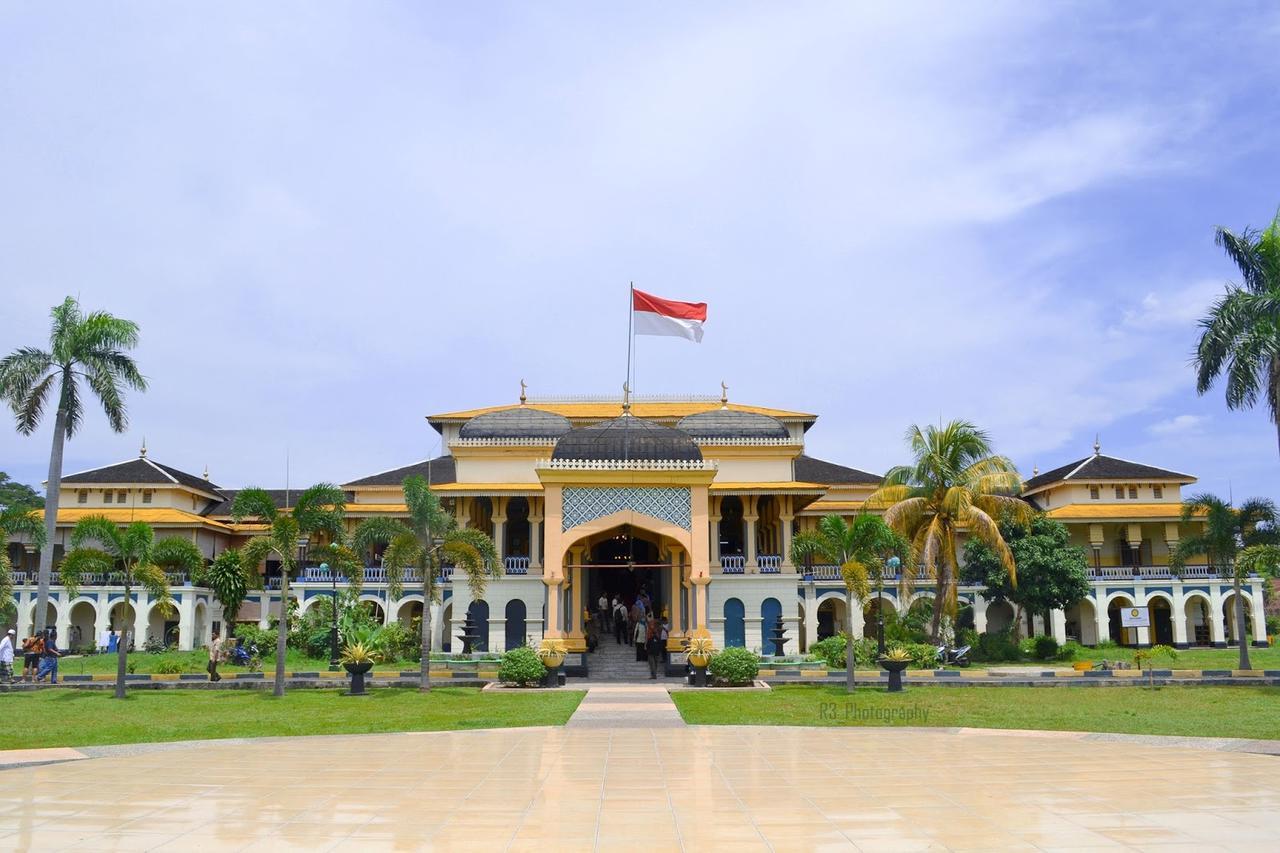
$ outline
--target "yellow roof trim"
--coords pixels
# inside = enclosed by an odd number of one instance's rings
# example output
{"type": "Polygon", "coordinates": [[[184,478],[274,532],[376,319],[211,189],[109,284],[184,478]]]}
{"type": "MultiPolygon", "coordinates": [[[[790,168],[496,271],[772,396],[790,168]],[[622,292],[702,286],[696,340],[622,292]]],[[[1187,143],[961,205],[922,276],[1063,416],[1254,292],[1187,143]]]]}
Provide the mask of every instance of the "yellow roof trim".
{"type": "Polygon", "coordinates": [[[353,503],[349,503],[345,505],[345,514],[349,515],[367,513],[375,514],[396,513],[408,513],[407,505],[403,503],[393,504],[353,503]]]}
{"type": "Polygon", "coordinates": [[[532,483],[454,483],[433,485],[430,487],[432,491],[449,493],[464,492],[484,493],[489,492],[521,492],[538,493],[542,492],[542,485],[536,481],[532,483]]]}
{"type": "MultiPolygon", "coordinates": [[[[559,414],[570,419],[608,419],[618,417],[622,414],[621,402],[529,402],[527,407],[559,414]]],[[[638,401],[631,404],[631,414],[643,418],[676,418],[722,408],[720,401],[660,402],[648,402],[638,401]]],[[[815,420],[817,415],[772,408],[729,403],[728,410],[760,414],[782,419],[815,420]]],[[[466,420],[482,414],[519,408],[518,404],[494,406],[429,415],[427,420],[466,420]]]]}
{"type": "Polygon", "coordinates": [[[1148,520],[1177,520],[1181,518],[1183,503],[1104,503],[1102,504],[1071,504],[1051,509],[1046,513],[1048,517],[1056,519],[1125,519],[1148,520]]]}
{"type": "Polygon", "coordinates": [[[860,511],[865,505],[865,501],[859,501],[821,500],[821,499],[810,504],[805,508],[804,512],[819,512],[823,513],[847,511],[860,511]]]}
{"type": "Polygon", "coordinates": [[[760,491],[783,492],[810,492],[825,493],[828,487],[822,484],[794,481],[777,481],[775,482],[713,482],[710,486],[710,490],[719,492],[732,491],[760,491]]]}
{"type": "MultiPolygon", "coordinates": [[[[229,529],[228,524],[174,508],[126,508],[80,507],[59,507],[57,521],[61,524],[73,524],[86,517],[95,516],[105,517],[113,523],[124,524],[140,521],[152,524],[199,526],[207,526],[224,530],[229,529]]],[[[44,511],[39,511],[42,518],[44,511]]]]}

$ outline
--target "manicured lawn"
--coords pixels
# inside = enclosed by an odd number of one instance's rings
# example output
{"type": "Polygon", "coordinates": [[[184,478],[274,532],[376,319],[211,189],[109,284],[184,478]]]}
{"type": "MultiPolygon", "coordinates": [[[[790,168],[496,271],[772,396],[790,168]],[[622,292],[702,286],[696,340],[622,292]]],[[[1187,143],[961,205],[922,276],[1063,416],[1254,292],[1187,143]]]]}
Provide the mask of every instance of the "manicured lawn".
{"type": "Polygon", "coordinates": [[[768,692],[674,691],[673,698],[686,722],[693,724],[730,725],[982,727],[1280,739],[1280,687],[1218,687],[1172,686],[1151,690],[1135,687],[913,687],[899,694],[889,694],[882,688],[863,688],[850,695],[841,687],[787,685],[768,692]]]}
{"type": "Polygon", "coordinates": [[[440,687],[425,695],[410,689],[376,688],[363,698],[341,696],[337,690],[297,689],[276,700],[268,690],[132,690],[125,701],[113,699],[110,691],[64,689],[6,694],[0,704],[7,724],[0,726],[0,749],[113,744],[216,738],[447,730],[565,724],[584,694],[580,691],[482,691],[477,688],[440,687]]]}
{"type": "MultiPolygon", "coordinates": [[[[195,650],[190,652],[168,651],[157,654],[142,652],[131,653],[128,658],[132,673],[141,674],[152,673],[174,662],[181,667],[181,672],[194,673],[204,673],[208,660],[208,653],[204,650],[195,650]]],[[[117,656],[112,653],[63,658],[59,667],[60,675],[73,674],[115,674],[117,666],[117,656]]],[[[286,655],[286,666],[289,671],[323,671],[328,669],[329,658],[311,658],[291,648],[286,655]]],[[[420,664],[416,659],[376,664],[376,670],[417,670],[420,664]]],[[[219,667],[222,672],[246,672],[248,667],[234,666],[224,661],[219,667]]],[[[273,673],[275,664],[273,655],[262,660],[262,672],[273,673]]],[[[444,659],[433,654],[432,661],[444,659]]],[[[491,667],[497,664],[490,662],[491,667]]]]}
{"type": "MultiPolygon", "coordinates": [[[[1239,651],[1236,647],[1224,649],[1198,648],[1178,651],[1175,659],[1159,658],[1153,663],[1156,669],[1236,669],[1239,661],[1239,651]]],[[[1272,646],[1264,648],[1249,648],[1250,666],[1258,670],[1280,670],[1280,647],[1272,646]]],[[[1075,659],[1083,661],[1132,661],[1134,649],[1122,647],[1100,649],[1086,649],[1075,659]]],[[[1017,666],[1029,666],[1035,668],[1070,666],[1072,662],[1050,661],[1046,662],[1025,661],[1016,663],[990,663],[974,664],[975,667],[983,668],[1017,666]]]]}

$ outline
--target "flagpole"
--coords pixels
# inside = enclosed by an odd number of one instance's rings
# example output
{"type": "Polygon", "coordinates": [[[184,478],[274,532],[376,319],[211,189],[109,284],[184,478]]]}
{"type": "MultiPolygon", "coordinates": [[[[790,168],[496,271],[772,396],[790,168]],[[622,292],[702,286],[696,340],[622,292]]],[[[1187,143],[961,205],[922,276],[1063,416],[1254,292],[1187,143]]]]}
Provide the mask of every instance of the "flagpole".
{"type": "Polygon", "coordinates": [[[629,285],[628,320],[627,368],[626,375],[626,382],[629,388],[632,379],[632,362],[634,346],[633,317],[634,319],[634,284],[632,281],[629,285]]]}

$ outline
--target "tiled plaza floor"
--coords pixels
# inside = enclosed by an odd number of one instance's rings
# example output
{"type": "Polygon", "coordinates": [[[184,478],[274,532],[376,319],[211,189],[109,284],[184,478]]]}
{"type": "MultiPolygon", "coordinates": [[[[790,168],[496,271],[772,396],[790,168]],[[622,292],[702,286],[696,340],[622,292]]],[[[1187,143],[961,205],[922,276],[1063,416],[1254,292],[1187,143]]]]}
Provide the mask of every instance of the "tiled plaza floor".
{"type": "Polygon", "coordinates": [[[374,850],[449,849],[522,850],[862,850],[1275,849],[1280,842],[1280,759],[1268,756],[1059,738],[874,729],[691,727],[642,729],[552,728],[288,739],[203,745],[0,772],[0,850],[374,850]]]}

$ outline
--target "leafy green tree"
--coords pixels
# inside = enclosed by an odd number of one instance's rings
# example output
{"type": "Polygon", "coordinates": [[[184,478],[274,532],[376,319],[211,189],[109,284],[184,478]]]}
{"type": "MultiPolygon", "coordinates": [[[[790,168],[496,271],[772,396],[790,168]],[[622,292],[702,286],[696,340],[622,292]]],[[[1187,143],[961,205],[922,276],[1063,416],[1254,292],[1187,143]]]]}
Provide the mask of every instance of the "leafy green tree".
{"type": "Polygon", "coordinates": [[[27,485],[12,480],[7,473],[0,471],[0,511],[10,508],[22,508],[37,509],[42,505],[43,499],[36,490],[27,485]]]}
{"type": "Polygon", "coordinates": [[[1226,376],[1226,403],[1231,410],[1253,408],[1260,395],[1264,396],[1280,443],[1280,216],[1279,212],[1266,230],[1247,229],[1238,235],[1220,226],[1216,231],[1216,241],[1241,272],[1242,284],[1231,284],[1200,322],[1201,335],[1193,362],[1197,372],[1197,390],[1202,395],[1208,392],[1220,375],[1226,376]]]}
{"type": "Polygon", "coordinates": [[[424,478],[413,474],[402,482],[409,515],[408,523],[389,518],[371,518],[360,523],[353,536],[353,545],[358,553],[367,554],[375,545],[384,544],[383,566],[387,573],[390,594],[394,597],[400,595],[405,569],[414,569],[420,574],[423,599],[423,617],[421,621],[421,692],[430,691],[431,604],[439,600],[438,577],[441,566],[446,562],[465,575],[473,598],[481,597],[488,579],[503,576],[494,541],[485,533],[477,529],[458,527],[452,515],[446,512],[424,478]]]}
{"type": "Polygon", "coordinates": [[[883,570],[884,561],[895,555],[901,559],[909,557],[910,546],[905,539],[888,526],[881,517],[865,511],[849,522],[837,514],[830,514],[819,520],[817,531],[806,531],[795,536],[792,541],[792,561],[807,566],[815,556],[840,567],[845,588],[846,618],[851,622],[846,628],[846,686],[851,693],[855,687],[855,661],[852,619],[855,598],[861,601],[869,597],[871,579],[883,570]]]}
{"type": "MultiPolygon", "coordinates": [[[[53,541],[57,518],[65,441],[74,435],[83,422],[84,406],[80,384],[82,380],[99,402],[113,431],[121,433],[128,427],[123,388],[146,390],[146,381],[127,352],[138,344],[138,325],[105,312],[83,313],[75,299],[69,297],[51,311],[52,326],[48,351],[33,347],[22,347],[0,360],[0,395],[11,405],[20,434],[29,435],[38,428],[51,395],[58,396],[44,503],[45,541],[53,541]]],[[[35,629],[39,631],[45,627],[53,553],[52,547],[40,551],[35,629]]]]}
{"type": "Polygon", "coordinates": [[[1018,607],[1014,630],[1017,637],[1022,611],[1042,615],[1047,627],[1050,623],[1050,611],[1065,608],[1088,595],[1090,588],[1087,573],[1087,557],[1083,548],[1071,545],[1067,526],[1038,513],[1027,525],[1006,516],[1000,521],[1000,534],[1013,555],[1017,570],[1018,584],[1014,585],[1004,564],[990,547],[980,540],[969,540],[965,547],[965,562],[961,578],[967,583],[986,585],[984,595],[990,600],[1008,600],[1018,607]]]}
{"type": "Polygon", "coordinates": [[[1030,506],[1017,497],[1023,484],[1011,460],[993,453],[988,435],[970,422],[955,419],[944,426],[911,427],[906,434],[914,457],[913,464],[895,467],[888,472],[881,487],[866,500],[869,507],[885,507],[884,521],[909,540],[927,575],[936,581],[936,604],[932,619],[931,636],[936,643],[940,633],[942,615],[957,616],[957,534],[963,527],[971,538],[986,542],[1005,567],[1011,583],[1017,585],[1017,572],[1013,556],[1001,535],[997,519],[1007,513],[1020,522],[1028,521],[1032,513],[1030,506]]]}
{"type": "Polygon", "coordinates": [[[1275,559],[1280,552],[1276,547],[1280,540],[1280,532],[1277,528],[1277,507],[1270,499],[1252,498],[1243,502],[1238,508],[1212,494],[1202,493],[1189,497],[1183,504],[1182,521],[1195,532],[1182,538],[1171,556],[1170,565],[1174,572],[1180,572],[1190,560],[1203,555],[1210,567],[1233,582],[1239,652],[1239,669],[1246,670],[1250,668],[1242,584],[1253,570],[1264,574],[1273,572],[1280,560],[1275,559]]]}
{"type": "MultiPolygon", "coordinates": [[[[102,516],[87,516],[78,522],[70,537],[72,548],[60,565],[61,580],[70,598],[75,596],[84,574],[120,571],[123,577],[125,613],[133,611],[137,636],[136,620],[141,615],[133,610],[132,587],[138,583],[153,596],[162,612],[172,612],[172,601],[165,570],[196,573],[203,563],[203,555],[188,538],[170,537],[157,541],[152,527],[142,521],[122,527],[102,516]]],[[[126,696],[127,655],[129,643],[126,629],[119,642],[115,697],[122,699],[126,696]]]]}
{"type": "Polygon", "coordinates": [[[230,626],[234,624],[237,613],[250,590],[261,588],[261,578],[254,565],[247,567],[239,549],[228,549],[217,555],[209,565],[201,568],[193,577],[194,583],[208,588],[221,605],[230,637],[230,626]]]}
{"type": "Polygon", "coordinates": [[[232,516],[237,522],[253,517],[268,526],[267,531],[250,539],[241,549],[241,560],[248,570],[254,570],[273,553],[279,558],[281,572],[281,596],[278,614],[279,622],[275,668],[274,696],[284,696],[285,671],[288,635],[289,580],[299,568],[300,537],[305,536],[309,539],[323,535],[331,542],[341,543],[344,535],[345,495],[335,484],[321,483],[302,491],[292,508],[279,509],[266,490],[254,487],[238,491],[232,505],[232,516]]]}
{"type": "Polygon", "coordinates": [[[12,563],[8,555],[8,543],[11,537],[23,536],[42,549],[45,542],[45,529],[41,519],[27,504],[0,505],[0,621],[6,621],[17,614],[13,591],[12,563]]]}

